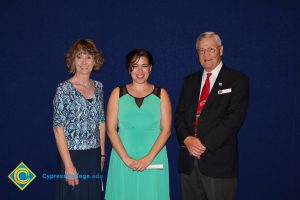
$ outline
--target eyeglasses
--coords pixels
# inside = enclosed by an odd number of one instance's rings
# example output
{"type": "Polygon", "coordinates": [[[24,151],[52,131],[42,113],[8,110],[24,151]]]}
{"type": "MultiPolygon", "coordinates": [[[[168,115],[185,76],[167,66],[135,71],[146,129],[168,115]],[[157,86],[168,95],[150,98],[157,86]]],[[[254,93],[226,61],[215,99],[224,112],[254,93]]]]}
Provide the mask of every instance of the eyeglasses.
{"type": "Polygon", "coordinates": [[[204,55],[206,51],[207,52],[211,53],[211,54],[216,52],[216,50],[221,46],[216,46],[218,47],[212,47],[205,49],[204,48],[198,49],[197,50],[199,54],[204,55]]]}

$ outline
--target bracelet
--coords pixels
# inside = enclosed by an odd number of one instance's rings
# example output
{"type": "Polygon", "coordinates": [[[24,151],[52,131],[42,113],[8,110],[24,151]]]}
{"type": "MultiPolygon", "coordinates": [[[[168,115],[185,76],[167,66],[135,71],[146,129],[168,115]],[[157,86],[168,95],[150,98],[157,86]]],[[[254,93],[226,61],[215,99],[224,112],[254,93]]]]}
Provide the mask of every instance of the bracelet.
{"type": "Polygon", "coordinates": [[[104,155],[101,155],[101,157],[106,157],[106,154],[102,154],[104,155]]]}

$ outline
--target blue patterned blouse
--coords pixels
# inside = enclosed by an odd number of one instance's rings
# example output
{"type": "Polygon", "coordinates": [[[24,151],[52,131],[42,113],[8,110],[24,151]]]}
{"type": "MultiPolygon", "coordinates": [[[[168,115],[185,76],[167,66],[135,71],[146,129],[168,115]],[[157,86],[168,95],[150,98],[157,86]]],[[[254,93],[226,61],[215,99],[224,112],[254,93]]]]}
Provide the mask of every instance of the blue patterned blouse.
{"type": "Polygon", "coordinates": [[[53,102],[54,107],[53,120],[53,127],[63,127],[67,142],[69,150],[84,150],[89,149],[96,148],[100,147],[99,124],[105,122],[103,98],[103,84],[97,81],[93,81],[95,89],[95,94],[91,101],[87,100],[74,86],[69,80],[67,80],[59,84],[57,88],[55,96],[53,102]]]}

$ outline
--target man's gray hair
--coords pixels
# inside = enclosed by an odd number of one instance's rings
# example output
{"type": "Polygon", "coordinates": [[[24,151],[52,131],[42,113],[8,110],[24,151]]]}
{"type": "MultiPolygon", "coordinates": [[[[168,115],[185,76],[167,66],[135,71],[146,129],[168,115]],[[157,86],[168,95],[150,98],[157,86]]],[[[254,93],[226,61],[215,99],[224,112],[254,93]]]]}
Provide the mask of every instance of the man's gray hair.
{"type": "Polygon", "coordinates": [[[203,32],[205,33],[201,33],[197,38],[196,43],[196,49],[198,49],[198,44],[202,39],[207,38],[214,38],[214,39],[219,46],[222,46],[222,42],[220,37],[219,36],[219,35],[214,32],[203,32]]]}

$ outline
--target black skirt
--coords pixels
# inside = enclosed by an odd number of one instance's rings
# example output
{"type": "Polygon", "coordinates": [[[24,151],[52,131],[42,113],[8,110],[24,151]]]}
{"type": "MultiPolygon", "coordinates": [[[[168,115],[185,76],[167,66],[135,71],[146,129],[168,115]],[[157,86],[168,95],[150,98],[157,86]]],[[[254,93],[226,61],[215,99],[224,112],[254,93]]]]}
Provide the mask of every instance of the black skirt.
{"type": "MultiPolygon", "coordinates": [[[[64,178],[57,179],[56,190],[56,200],[103,200],[103,190],[101,168],[101,151],[99,147],[95,149],[83,150],[69,150],[71,157],[73,163],[76,169],[78,174],[79,184],[74,187],[68,185],[64,178]]],[[[65,168],[60,156],[58,155],[57,173],[63,175],[65,174],[65,168]]]]}

